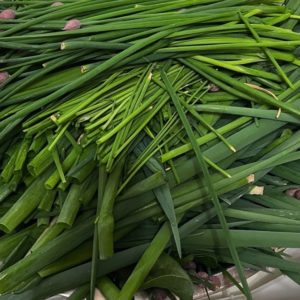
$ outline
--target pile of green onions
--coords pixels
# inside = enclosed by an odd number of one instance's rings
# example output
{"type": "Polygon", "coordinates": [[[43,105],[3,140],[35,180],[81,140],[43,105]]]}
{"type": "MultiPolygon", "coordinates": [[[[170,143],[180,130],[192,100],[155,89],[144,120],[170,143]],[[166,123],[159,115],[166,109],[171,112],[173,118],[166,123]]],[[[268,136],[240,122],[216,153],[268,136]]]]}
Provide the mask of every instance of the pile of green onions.
{"type": "Polygon", "coordinates": [[[298,0],[170,0],[132,0],[98,1],[86,0],[55,2],[44,0],[3,0],[0,4],[0,300],[38,300],[71,290],[70,299],[93,299],[95,288],[99,288],[107,300],[130,300],[138,290],[146,290],[155,297],[156,288],[163,289],[171,299],[175,295],[184,300],[192,299],[194,286],[201,285],[208,291],[216,287],[212,283],[199,275],[203,271],[210,275],[221,272],[238,287],[247,299],[252,299],[243,268],[264,270],[268,267],[276,268],[300,285],[300,263],[286,260],[282,248],[300,248],[300,130],[300,77],[299,66],[300,26],[300,4],[298,0]],[[226,269],[235,264],[240,280],[233,279],[226,269]]]}

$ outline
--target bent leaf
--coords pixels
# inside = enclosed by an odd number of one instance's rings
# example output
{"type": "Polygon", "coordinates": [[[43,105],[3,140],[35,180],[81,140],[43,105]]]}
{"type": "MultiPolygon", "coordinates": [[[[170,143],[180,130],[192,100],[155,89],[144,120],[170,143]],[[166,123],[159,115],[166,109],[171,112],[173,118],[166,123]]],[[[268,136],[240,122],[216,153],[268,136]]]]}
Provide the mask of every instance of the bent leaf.
{"type": "Polygon", "coordinates": [[[168,290],[178,296],[182,300],[191,300],[193,297],[193,286],[192,282],[190,278],[187,274],[181,267],[178,262],[166,254],[162,254],[154,266],[150,274],[145,281],[144,285],[141,287],[144,289],[155,287],[163,288],[168,290]]]}

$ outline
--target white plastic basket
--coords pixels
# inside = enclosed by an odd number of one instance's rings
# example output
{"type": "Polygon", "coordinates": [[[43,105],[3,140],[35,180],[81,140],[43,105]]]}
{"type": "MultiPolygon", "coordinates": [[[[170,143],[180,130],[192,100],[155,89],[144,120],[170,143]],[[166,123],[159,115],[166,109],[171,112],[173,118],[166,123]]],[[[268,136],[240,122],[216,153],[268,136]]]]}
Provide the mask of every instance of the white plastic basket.
{"type": "MultiPolygon", "coordinates": [[[[253,300],[300,300],[300,286],[293,281],[288,277],[281,274],[278,270],[272,269],[268,269],[269,273],[261,271],[257,272],[251,276],[247,279],[249,286],[253,296],[253,300]]],[[[210,298],[213,300],[244,300],[245,298],[238,288],[232,286],[228,288],[221,288],[215,292],[211,291],[209,293],[210,298]]],[[[289,259],[300,262],[300,249],[286,249],[285,253],[289,255],[289,259]]],[[[194,300],[207,300],[207,296],[205,291],[199,291],[199,293],[195,295],[194,300]]]]}

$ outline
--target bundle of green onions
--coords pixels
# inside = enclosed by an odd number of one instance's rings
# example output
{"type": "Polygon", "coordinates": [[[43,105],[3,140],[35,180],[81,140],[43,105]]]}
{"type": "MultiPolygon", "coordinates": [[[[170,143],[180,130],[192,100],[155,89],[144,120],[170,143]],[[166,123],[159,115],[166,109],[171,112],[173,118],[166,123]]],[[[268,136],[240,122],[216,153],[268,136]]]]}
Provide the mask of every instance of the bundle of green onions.
{"type": "Polygon", "coordinates": [[[300,133],[299,129],[300,119],[300,62],[298,58],[300,6],[299,0],[157,0],[73,1],[53,2],[45,0],[2,0],[0,4],[0,46],[1,50],[0,91],[0,300],[42,300],[65,291],[74,290],[69,299],[93,299],[95,287],[99,288],[108,300],[130,300],[138,290],[147,290],[155,298],[158,287],[173,300],[175,294],[182,300],[192,299],[194,286],[199,285],[208,290],[216,287],[209,278],[220,271],[238,287],[248,300],[252,298],[243,269],[264,270],[268,267],[276,268],[300,285],[300,263],[288,261],[280,248],[300,248],[300,133]],[[235,264],[240,280],[233,279],[226,269],[235,264]]]}

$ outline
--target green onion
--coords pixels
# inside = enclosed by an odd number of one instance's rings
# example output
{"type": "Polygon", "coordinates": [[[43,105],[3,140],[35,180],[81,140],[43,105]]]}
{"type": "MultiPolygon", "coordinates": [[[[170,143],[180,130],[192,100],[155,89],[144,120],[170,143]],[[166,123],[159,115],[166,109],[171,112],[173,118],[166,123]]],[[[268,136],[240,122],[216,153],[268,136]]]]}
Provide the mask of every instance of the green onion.
{"type": "MultiPolygon", "coordinates": [[[[284,252],[276,252],[275,247],[299,247],[300,193],[299,169],[300,163],[299,101],[300,77],[298,56],[300,8],[298,1],[266,0],[154,0],[106,0],[95,4],[93,0],[65,1],[60,5],[41,0],[0,1],[5,15],[8,8],[15,11],[15,19],[2,19],[0,26],[1,65],[0,120],[0,289],[3,299],[18,300],[44,299],[74,289],[70,299],[93,299],[97,287],[107,299],[131,300],[137,291],[145,289],[150,296],[152,289],[162,288],[180,298],[190,300],[193,293],[193,282],[199,285],[200,279],[192,272],[182,268],[187,262],[211,275],[222,272],[248,300],[252,298],[243,270],[250,267],[258,272],[272,266],[299,284],[299,265],[286,260],[284,252]],[[241,283],[229,275],[227,269],[235,264],[241,283]],[[65,30],[76,19],[76,26],[65,30]]],[[[200,281],[206,290],[213,288],[210,282],[200,281]]]]}

